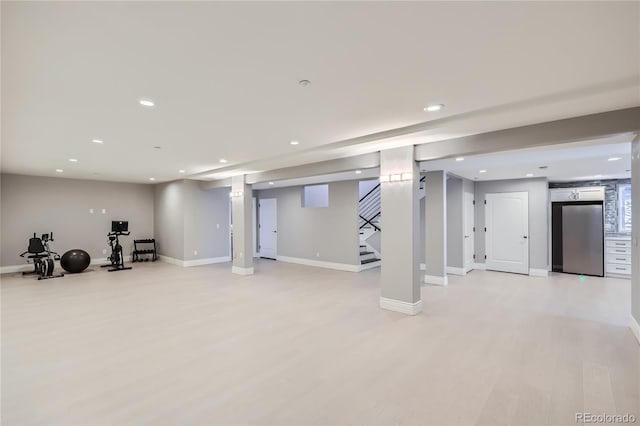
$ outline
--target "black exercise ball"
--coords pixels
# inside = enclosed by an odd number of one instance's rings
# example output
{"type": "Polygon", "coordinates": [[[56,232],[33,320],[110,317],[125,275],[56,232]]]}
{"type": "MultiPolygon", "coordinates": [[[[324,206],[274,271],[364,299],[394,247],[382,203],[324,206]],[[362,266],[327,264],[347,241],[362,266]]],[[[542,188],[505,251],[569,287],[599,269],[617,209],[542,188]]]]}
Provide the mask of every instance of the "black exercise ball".
{"type": "Polygon", "coordinates": [[[60,260],[60,264],[63,269],[70,273],[79,273],[83,271],[90,265],[91,259],[89,254],[85,251],[81,249],[72,249],[63,254],[60,260]]]}

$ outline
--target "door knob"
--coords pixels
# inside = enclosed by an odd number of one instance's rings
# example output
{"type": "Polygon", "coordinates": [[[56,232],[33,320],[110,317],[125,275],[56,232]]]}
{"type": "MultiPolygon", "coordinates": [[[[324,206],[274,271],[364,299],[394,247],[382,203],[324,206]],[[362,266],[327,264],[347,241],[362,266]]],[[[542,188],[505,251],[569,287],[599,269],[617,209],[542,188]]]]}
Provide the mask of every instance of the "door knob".
{"type": "Polygon", "coordinates": [[[523,236],[524,239],[527,239],[529,237],[527,236],[523,236]]]}

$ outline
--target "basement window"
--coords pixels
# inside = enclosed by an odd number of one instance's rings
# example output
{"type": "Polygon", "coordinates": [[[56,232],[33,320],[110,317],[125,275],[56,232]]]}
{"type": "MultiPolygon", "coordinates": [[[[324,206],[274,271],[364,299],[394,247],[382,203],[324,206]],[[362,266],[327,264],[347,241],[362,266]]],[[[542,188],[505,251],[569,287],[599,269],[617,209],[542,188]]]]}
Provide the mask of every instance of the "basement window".
{"type": "Polygon", "coordinates": [[[307,208],[317,208],[328,207],[329,203],[328,184],[322,184],[320,185],[308,185],[303,187],[302,207],[307,208]]]}

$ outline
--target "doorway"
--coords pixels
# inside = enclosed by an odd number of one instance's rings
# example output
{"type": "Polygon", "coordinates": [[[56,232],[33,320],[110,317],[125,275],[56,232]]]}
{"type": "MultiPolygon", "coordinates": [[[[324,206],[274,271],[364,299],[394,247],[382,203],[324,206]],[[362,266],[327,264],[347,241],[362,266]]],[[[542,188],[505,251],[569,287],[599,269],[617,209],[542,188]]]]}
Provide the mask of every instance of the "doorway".
{"type": "Polygon", "coordinates": [[[259,253],[261,258],[276,259],[277,257],[277,201],[275,198],[259,199],[259,234],[260,238],[259,245],[259,253]]]}
{"type": "Polygon", "coordinates": [[[529,274],[529,246],[528,223],[528,192],[511,192],[509,193],[487,193],[485,199],[485,216],[486,234],[485,238],[486,268],[491,270],[524,274],[529,274]]]}

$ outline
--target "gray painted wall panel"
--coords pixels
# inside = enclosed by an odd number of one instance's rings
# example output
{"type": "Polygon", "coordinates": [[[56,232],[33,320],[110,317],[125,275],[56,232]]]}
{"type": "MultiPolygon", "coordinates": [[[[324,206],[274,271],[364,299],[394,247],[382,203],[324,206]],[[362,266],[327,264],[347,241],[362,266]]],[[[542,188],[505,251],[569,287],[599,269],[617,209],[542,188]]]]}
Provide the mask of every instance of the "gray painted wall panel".
{"type": "Polygon", "coordinates": [[[447,209],[446,213],[447,219],[447,266],[463,268],[463,180],[455,177],[449,177],[447,180],[447,195],[446,199],[447,205],[447,209]]]}
{"type": "Polygon", "coordinates": [[[182,207],[184,204],[184,195],[183,180],[159,184],[155,185],[154,213],[155,221],[154,231],[157,244],[157,249],[159,254],[180,260],[184,260],[184,211],[182,207]]]}
{"type": "Polygon", "coordinates": [[[128,220],[131,236],[120,239],[125,253],[130,254],[133,248],[133,238],[153,238],[154,222],[153,185],[106,182],[74,179],[2,174],[0,180],[2,199],[0,204],[1,216],[1,266],[21,265],[26,263],[24,259],[19,257],[20,253],[26,250],[29,238],[35,231],[38,235],[54,231],[55,241],[51,245],[51,249],[62,254],[69,249],[78,248],[86,250],[93,259],[105,258],[104,249],[109,253],[107,234],[112,220],[128,220]],[[90,208],[94,208],[94,214],[89,213],[90,208]],[[106,214],[102,214],[100,209],[106,209],[106,214]]]}
{"type": "Polygon", "coordinates": [[[485,237],[484,228],[485,224],[484,211],[484,202],[486,193],[497,193],[525,191],[529,193],[529,262],[530,268],[539,269],[548,269],[548,210],[549,206],[548,193],[548,184],[546,178],[536,178],[532,179],[522,179],[475,182],[476,218],[475,250],[477,263],[484,263],[485,247],[485,237]]]}
{"type": "Polygon", "coordinates": [[[632,305],[632,314],[638,324],[640,324],[640,250],[639,246],[640,232],[640,141],[637,135],[632,145],[632,287],[631,291],[632,305]]]}
{"type": "Polygon", "coordinates": [[[184,188],[184,260],[204,259],[230,256],[230,229],[229,225],[230,217],[230,200],[228,188],[220,188],[203,191],[197,181],[185,180],[184,188]],[[194,255],[194,250],[198,250],[198,255],[194,255]]]}
{"type": "Polygon", "coordinates": [[[359,265],[358,203],[359,197],[358,181],[329,182],[329,207],[323,208],[302,208],[302,186],[255,191],[258,199],[271,198],[277,198],[278,248],[278,255],[283,256],[354,265],[359,265]]]}

